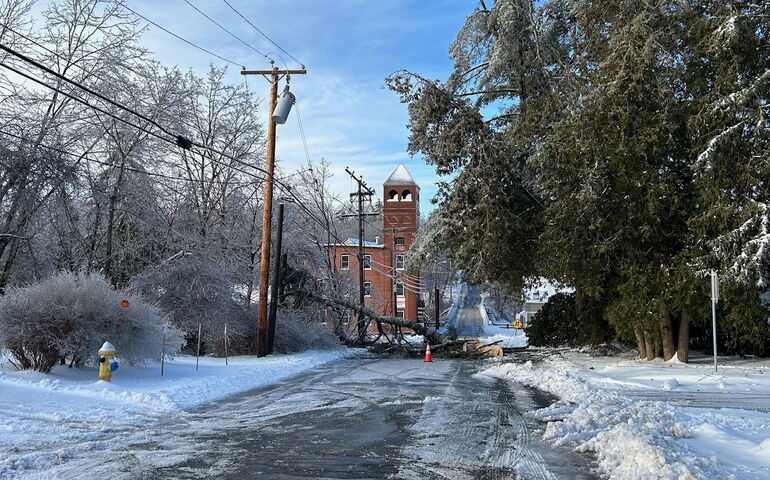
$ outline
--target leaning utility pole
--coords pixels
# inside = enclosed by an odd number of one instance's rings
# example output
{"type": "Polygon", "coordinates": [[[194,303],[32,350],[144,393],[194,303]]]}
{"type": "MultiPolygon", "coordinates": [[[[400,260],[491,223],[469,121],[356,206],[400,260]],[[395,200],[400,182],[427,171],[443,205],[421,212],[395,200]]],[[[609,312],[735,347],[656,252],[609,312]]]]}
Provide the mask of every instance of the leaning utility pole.
{"type": "MultiPolygon", "coordinates": [[[[377,216],[377,213],[363,213],[363,197],[368,196],[370,197],[374,195],[374,191],[367,185],[361,177],[356,177],[353,172],[346,168],[345,170],[357,184],[357,192],[350,194],[351,198],[357,197],[358,201],[358,210],[357,215],[343,215],[343,217],[357,216],[359,224],[358,258],[359,276],[359,303],[362,309],[365,307],[365,290],[364,285],[365,281],[364,264],[365,260],[364,251],[364,216],[377,216]]],[[[358,342],[363,341],[366,334],[365,316],[359,313],[357,325],[358,331],[358,342]]]]}
{"type": "Polygon", "coordinates": [[[273,115],[277,104],[277,97],[278,83],[281,78],[297,74],[306,74],[304,67],[300,70],[280,70],[274,66],[269,70],[242,70],[241,75],[262,75],[269,81],[271,86],[270,90],[265,175],[262,226],[262,240],[259,287],[259,295],[257,335],[257,353],[259,357],[267,355],[268,300],[267,298],[269,278],[271,227],[273,191],[273,185],[275,162],[276,123],[273,115]]]}

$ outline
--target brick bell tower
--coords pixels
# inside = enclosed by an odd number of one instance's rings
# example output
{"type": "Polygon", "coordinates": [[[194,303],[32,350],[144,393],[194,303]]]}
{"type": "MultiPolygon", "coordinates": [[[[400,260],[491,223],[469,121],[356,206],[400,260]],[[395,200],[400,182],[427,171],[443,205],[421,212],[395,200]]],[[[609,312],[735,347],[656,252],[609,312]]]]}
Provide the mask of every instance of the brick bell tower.
{"type": "Polygon", "coordinates": [[[418,275],[407,275],[405,268],[406,256],[414,240],[419,221],[419,187],[410,173],[404,165],[400,164],[384,183],[383,229],[385,251],[391,254],[391,272],[398,280],[392,281],[390,287],[390,308],[387,314],[404,317],[409,320],[419,321],[418,316],[419,286],[420,280],[418,275]]]}

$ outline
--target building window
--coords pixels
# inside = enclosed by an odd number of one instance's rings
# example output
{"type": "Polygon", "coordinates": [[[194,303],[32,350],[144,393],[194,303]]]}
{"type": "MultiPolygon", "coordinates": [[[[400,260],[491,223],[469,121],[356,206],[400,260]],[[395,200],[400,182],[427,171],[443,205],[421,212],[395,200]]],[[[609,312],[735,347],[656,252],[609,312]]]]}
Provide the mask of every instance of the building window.
{"type": "Polygon", "coordinates": [[[371,286],[371,282],[367,281],[365,282],[364,283],[364,295],[368,297],[369,296],[371,296],[371,292],[372,288],[371,286]]]}
{"type": "Polygon", "coordinates": [[[410,201],[412,196],[411,192],[408,190],[403,190],[402,195],[402,201],[410,201]]]}
{"type": "Polygon", "coordinates": [[[405,267],[405,255],[396,255],[395,262],[396,269],[404,269],[405,267]]]}
{"type": "Polygon", "coordinates": [[[398,246],[402,246],[405,245],[405,238],[403,237],[395,237],[394,242],[394,244],[398,246]]]}
{"type": "Polygon", "coordinates": [[[342,254],[340,258],[340,268],[343,270],[348,270],[349,268],[349,255],[345,254],[342,254]]]}
{"type": "Polygon", "coordinates": [[[403,297],[404,295],[404,283],[399,281],[397,281],[395,286],[396,290],[396,295],[399,296],[403,297]]]}
{"type": "Polygon", "coordinates": [[[401,319],[405,318],[403,310],[397,310],[396,314],[396,318],[401,318],[401,319]]]}
{"type": "Polygon", "coordinates": [[[364,255],[364,269],[372,269],[372,262],[371,255],[364,255]]]}
{"type": "Polygon", "coordinates": [[[398,199],[398,192],[395,190],[390,190],[388,194],[388,200],[391,201],[397,201],[398,199]]]}

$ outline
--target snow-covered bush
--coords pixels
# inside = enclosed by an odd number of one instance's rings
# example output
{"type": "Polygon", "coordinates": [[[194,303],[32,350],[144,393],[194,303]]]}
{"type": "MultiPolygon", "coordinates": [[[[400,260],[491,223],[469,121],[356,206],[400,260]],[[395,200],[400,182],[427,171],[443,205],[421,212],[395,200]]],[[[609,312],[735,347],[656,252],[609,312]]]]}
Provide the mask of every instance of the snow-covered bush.
{"type": "Polygon", "coordinates": [[[198,326],[201,325],[202,353],[223,354],[224,326],[228,323],[228,335],[230,342],[230,354],[246,354],[254,343],[255,327],[254,315],[247,306],[240,303],[240,299],[234,288],[238,283],[238,278],[233,269],[209,257],[203,252],[196,252],[189,256],[183,257],[148,271],[132,281],[132,287],[156,303],[168,314],[173,325],[184,332],[186,340],[185,352],[194,353],[197,347],[198,326]]]}
{"type": "Polygon", "coordinates": [[[136,295],[113,289],[105,279],[98,275],[81,275],[69,273],[60,273],[31,286],[9,288],[4,296],[0,298],[0,345],[12,354],[14,365],[20,369],[32,369],[48,373],[59,360],[69,359],[78,364],[91,364],[95,362],[98,350],[106,340],[116,347],[119,359],[129,364],[138,364],[161,355],[162,339],[165,338],[167,352],[177,351],[182,342],[182,332],[170,326],[167,319],[160,310],[136,295]],[[121,300],[129,300],[129,306],[125,309],[121,307],[121,300]]]}
{"type": "Polygon", "coordinates": [[[274,353],[290,353],[308,350],[325,350],[341,348],[339,340],[325,325],[316,323],[309,323],[302,318],[298,311],[287,310],[283,312],[279,310],[276,321],[276,328],[274,342],[274,353]]]}

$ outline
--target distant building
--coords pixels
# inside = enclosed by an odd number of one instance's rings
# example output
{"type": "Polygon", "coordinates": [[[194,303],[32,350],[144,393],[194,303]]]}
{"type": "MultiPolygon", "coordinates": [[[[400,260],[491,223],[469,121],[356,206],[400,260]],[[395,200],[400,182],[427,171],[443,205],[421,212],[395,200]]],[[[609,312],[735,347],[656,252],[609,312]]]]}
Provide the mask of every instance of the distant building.
{"type": "Polygon", "coordinates": [[[532,318],[548,301],[550,297],[558,293],[571,293],[575,291],[570,287],[561,287],[544,279],[540,279],[537,286],[523,291],[522,293],[523,301],[523,308],[518,316],[525,325],[529,325],[532,318]]]}
{"type": "MultiPolygon", "coordinates": [[[[405,166],[401,164],[383,184],[383,239],[376,238],[374,242],[364,241],[364,256],[366,305],[380,315],[401,317],[418,322],[419,276],[406,274],[405,268],[407,255],[412,244],[419,224],[419,187],[405,166]]],[[[330,252],[334,259],[336,269],[340,271],[350,270],[357,283],[359,238],[349,238],[342,244],[329,245],[330,252]]]]}

